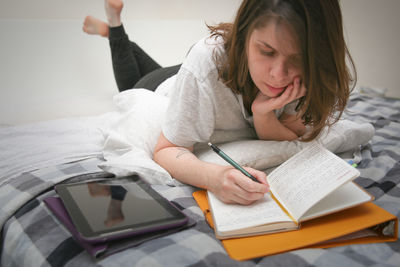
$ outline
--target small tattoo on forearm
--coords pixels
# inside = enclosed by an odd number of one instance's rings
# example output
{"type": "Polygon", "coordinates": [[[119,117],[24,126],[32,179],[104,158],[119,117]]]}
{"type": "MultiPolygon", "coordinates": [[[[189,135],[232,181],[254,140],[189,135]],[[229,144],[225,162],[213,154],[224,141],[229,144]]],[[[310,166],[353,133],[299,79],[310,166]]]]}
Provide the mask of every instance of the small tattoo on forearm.
{"type": "Polygon", "coordinates": [[[178,152],[176,157],[177,159],[183,155],[187,153],[189,153],[191,152],[186,149],[182,148],[178,148],[179,152],[178,152]]]}

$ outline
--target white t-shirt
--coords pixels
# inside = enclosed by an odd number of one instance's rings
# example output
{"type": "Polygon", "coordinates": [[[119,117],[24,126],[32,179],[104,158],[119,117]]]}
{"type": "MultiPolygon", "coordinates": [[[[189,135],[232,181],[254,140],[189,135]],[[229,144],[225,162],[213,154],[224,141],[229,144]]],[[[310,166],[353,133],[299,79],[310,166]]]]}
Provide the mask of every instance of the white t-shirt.
{"type": "MultiPolygon", "coordinates": [[[[178,146],[188,147],[194,145],[198,148],[202,147],[206,142],[220,143],[246,139],[258,139],[253,124],[253,118],[248,113],[243,104],[242,96],[234,93],[218,78],[218,71],[214,60],[215,56],[219,57],[225,55],[222,38],[207,37],[202,39],[192,47],[187,57],[184,61],[177,75],[164,82],[156,91],[169,96],[170,100],[164,122],[162,126],[162,131],[165,137],[172,143],[178,146]]],[[[290,114],[293,114],[296,102],[292,102],[281,109],[276,111],[278,118],[283,111],[290,114]]]]}

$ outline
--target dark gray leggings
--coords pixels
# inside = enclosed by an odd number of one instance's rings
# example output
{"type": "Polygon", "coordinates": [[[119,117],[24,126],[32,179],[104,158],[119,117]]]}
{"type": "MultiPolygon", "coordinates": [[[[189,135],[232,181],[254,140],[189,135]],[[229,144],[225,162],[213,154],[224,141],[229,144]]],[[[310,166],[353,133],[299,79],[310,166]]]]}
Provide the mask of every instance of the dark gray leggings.
{"type": "Polygon", "coordinates": [[[109,40],[113,66],[114,75],[119,91],[135,88],[145,88],[154,91],[163,81],[177,73],[181,65],[177,65],[169,67],[163,68],[135,43],[130,41],[127,34],[125,32],[123,25],[122,26],[110,28],[109,35],[109,40]]]}

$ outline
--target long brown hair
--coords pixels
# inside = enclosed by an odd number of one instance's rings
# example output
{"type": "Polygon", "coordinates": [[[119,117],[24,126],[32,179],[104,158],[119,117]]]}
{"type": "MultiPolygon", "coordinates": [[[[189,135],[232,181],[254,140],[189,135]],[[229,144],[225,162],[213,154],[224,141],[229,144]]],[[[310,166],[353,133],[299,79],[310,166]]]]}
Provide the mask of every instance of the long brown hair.
{"type": "Polygon", "coordinates": [[[351,91],[354,87],[356,79],[356,72],[354,64],[345,42],[343,34],[342,16],[338,0],[244,0],[239,8],[234,23],[222,23],[216,26],[208,26],[213,36],[219,36],[223,37],[226,54],[226,58],[215,58],[216,63],[219,67],[219,76],[222,80],[233,92],[243,95],[244,103],[247,110],[251,113],[251,105],[258,91],[250,76],[246,48],[249,37],[254,29],[264,26],[271,17],[278,23],[283,22],[290,26],[297,38],[302,54],[302,67],[303,77],[302,81],[307,89],[306,96],[302,97],[297,108],[305,124],[312,126],[311,132],[301,140],[308,141],[315,139],[325,126],[330,126],[339,120],[346,106],[351,91]]]}

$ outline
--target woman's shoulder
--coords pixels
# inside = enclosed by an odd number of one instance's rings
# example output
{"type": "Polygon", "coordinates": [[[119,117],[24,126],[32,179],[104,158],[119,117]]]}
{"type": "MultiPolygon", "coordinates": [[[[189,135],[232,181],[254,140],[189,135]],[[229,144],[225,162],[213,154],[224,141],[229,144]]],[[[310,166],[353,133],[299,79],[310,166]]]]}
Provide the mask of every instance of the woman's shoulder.
{"type": "Polygon", "coordinates": [[[200,51],[208,51],[219,50],[223,49],[224,43],[224,41],[222,37],[217,35],[207,35],[198,41],[194,46],[195,47],[200,51]]]}
{"type": "Polygon", "coordinates": [[[221,37],[208,35],[200,40],[192,46],[187,55],[183,63],[182,67],[192,73],[196,76],[203,77],[207,76],[211,72],[217,71],[216,58],[224,57],[225,52],[223,39],[221,37]]]}

